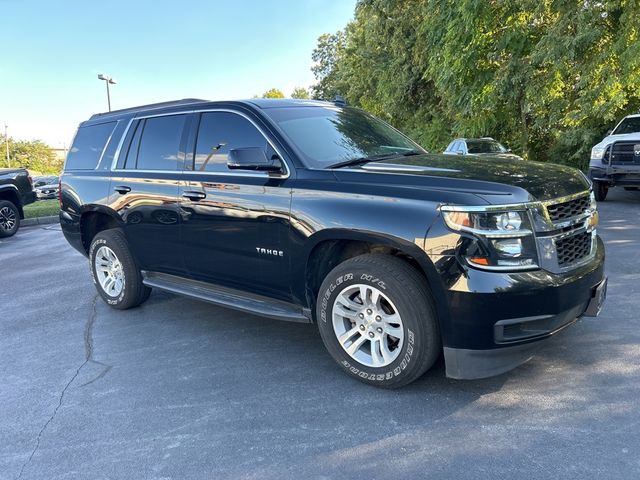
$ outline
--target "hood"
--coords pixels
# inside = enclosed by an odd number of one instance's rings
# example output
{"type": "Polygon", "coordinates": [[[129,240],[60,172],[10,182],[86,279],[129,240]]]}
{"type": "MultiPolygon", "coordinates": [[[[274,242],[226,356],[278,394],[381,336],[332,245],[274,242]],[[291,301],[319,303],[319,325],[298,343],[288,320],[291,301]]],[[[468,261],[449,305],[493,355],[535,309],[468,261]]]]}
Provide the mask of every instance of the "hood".
{"type": "Polygon", "coordinates": [[[438,179],[448,178],[471,181],[477,186],[479,182],[491,182],[485,187],[492,191],[492,183],[497,191],[501,190],[496,184],[509,186],[526,191],[529,200],[548,200],[585,191],[589,188],[589,182],[579,170],[566,166],[521,160],[512,158],[460,156],[425,154],[377,162],[372,162],[357,168],[366,171],[413,176],[434,177],[438,179]]]}
{"type": "Polygon", "coordinates": [[[593,146],[596,147],[605,147],[614,142],[623,141],[629,141],[640,142],[640,132],[634,132],[634,133],[614,135],[610,135],[606,137],[599,143],[593,146]]]}

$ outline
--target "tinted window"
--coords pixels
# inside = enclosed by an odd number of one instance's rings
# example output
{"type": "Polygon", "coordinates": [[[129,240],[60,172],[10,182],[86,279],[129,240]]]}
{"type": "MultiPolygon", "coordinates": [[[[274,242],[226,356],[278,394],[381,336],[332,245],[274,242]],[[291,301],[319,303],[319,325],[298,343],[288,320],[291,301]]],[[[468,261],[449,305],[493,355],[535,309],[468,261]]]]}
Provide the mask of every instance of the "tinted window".
{"type": "Polygon", "coordinates": [[[141,133],[145,122],[144,120],[136,123],[134,127],[132,140],[131,141],[127,152],[125,161],[124,168],[135,169],[136,167],[136,161],[139,149],[141,133]]]}
{"type": "Polygon", "coordinates": [[[109,138],[115,127],[117,122],[110,122],[106,123],[82,127],[81,126],[78,130],[72,146],[68,154],[65,166],[66,171],[67,170],[95,169],[98,163],[109,138]]]}
{"type": "Polygon", "coordinates": [[[309,164],[313,167],[323,168],[339,162],[358,158],[392,154],[400,154],[414,150],[423,151],[419,146],[385,123],[361,110],[353,108],[324,107],[265,108],[265,112],[275,121],[309,164]]]}
{"type": "Polygon", "coordinates": [[[619,135],[620,134],[624,134],[635,133],[640,132],[640,117],[631,117],[633,118],[628,118],[622,121],[613,134],[619,135]]]}
{"type": "MultiPolygon", "coordinates": [[[[178,164],[181,139],[186,115],[171,115],[151,118],[147,119],[137,127],[142,129],[138,149],[136,168],[144,170],[176,170],[178,164]]],[[[132,159],[127,158],[127,168],[132,168],[132,159]]],[[[135,145],[135,135],[131,146],[130,151],[134,149],[135,145]]]]}
{"type": "Polygon", "coordinates": [[[202,114],[197,134],[194,171],[209,171],[228,172],[227,163],[229,150],[237,148],[256,147],[267,149],[267,142],[265,138],[249,120],[237,114],[226,112],[211,112],[202,114]]]}

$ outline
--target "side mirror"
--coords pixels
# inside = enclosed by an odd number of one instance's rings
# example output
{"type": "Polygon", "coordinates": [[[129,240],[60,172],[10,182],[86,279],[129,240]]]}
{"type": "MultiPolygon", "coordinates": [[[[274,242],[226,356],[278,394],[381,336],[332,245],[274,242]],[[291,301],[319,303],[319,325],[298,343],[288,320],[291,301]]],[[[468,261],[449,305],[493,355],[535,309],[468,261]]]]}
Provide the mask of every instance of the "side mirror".
{"type": "Polygon", "coordinates": [[[228,156],[227,167],[233,170],[248,170],[255,171],[278,172],[282,172],[282,165],[281,160],[276,157],[269,159],[264,149],[259,147],[248,147],[246,148],[231,149],[228,156]]]}
{"type": "Polygon", "coordinates": [[[512,149],[511,148],[507,148],[506,151],[506,153],[511,153],[512,151],[512,149]]]}
{"type": "Polygon", "coordinates": [[[612,134],[613,130],[611,129],[609,129],[606,134],[606,136],[610,136],[612,134]]]}

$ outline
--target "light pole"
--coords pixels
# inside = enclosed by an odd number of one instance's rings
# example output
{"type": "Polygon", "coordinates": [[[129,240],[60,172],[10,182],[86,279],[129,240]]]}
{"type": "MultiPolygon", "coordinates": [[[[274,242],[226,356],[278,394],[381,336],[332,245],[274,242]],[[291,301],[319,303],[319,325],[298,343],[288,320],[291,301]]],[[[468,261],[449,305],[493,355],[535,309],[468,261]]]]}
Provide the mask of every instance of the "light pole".
{"type": "Polygon", "coordinates": [[[98,74],[98,79],[105,81],[106,85],[107,92],[108,108],[109,113],[111,110],[110,97],[110,93],[109,84],[116,84],[115,80],[102,74],[98,74]]]}
{"type": "Polygon", "coordinates": [[[5,123],[4,127],[5,133],[6,157],[8,168],[10,168],[10,161],[9,146],[8,131],[8,127],[5,123]]]}

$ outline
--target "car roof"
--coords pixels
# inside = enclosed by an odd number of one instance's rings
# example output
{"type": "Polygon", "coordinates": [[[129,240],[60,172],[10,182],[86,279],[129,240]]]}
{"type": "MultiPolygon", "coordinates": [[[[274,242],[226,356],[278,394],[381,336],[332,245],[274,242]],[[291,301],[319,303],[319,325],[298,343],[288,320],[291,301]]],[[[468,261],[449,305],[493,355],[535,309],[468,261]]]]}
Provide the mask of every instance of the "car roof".
{"type": "Polygon", "coordinates": [[[471,138],[460,137],[455,139],[450,142],[451,143],[458,141],[477,141],[481,140],[490,141],[496,141],[495,139],[491,137],[487,137],[471,138]]]}
{"type": "Polygon", "coordinates": [[[138,106],[113,111],[93,114],[87,121],[82,122],[81,126],[91,124],[101,123],[118,120],[124,117],[131,117],[137,114],[151,112],[159,114],[176,112],[180,112],[185,108],[196,108],[200,109],[209,108],[215,108],[235,106],[247,106],[260,109],[267,109],[291,107],[318,107],[335,106],[336,103],[315,100],[299,99],[265,99],[259,98],[240,100],[218,101],[211,101],[202,99],[190,98],[138,106]]]}

